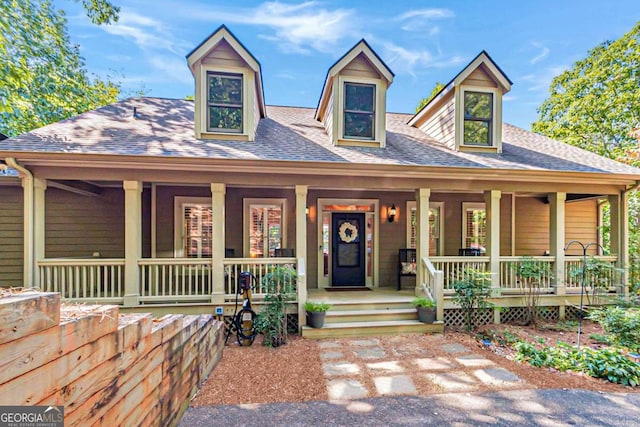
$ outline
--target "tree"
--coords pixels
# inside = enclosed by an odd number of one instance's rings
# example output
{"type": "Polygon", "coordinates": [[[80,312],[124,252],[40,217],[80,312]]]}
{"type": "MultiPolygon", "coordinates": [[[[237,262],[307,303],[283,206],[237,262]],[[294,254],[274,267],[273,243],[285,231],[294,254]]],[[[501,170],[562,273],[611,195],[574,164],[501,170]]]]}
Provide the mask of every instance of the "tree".
{"type": "MultiPolygon", "coordinates": [[[[591,151],[609,158],[635,166],[640,166],[640,21],[630,31],[617,40],[604,42],[589,51],[586,58],[578,61],[571,68],[553,79],[550,88],[550,97],[538,108],[539,118],[532,126],[533,131],[591,151]]],[[[637,193],[631,193],[629,203],[630,254],[640,254],[640,198],[637,193]]]]}
{"type": "Polygon", "coordinates": [[[553,79],[550,88],[550,97],[538,108],[539,118],[532,126],[533,131],[629,164],[640,165],[637,133],[640,129],[640,21],[634,28],[619,39],[603,43],[589,51],[586,58],[575,63],[571,68],[553,79]]]}
{"type": "MultiPolygon", "coordinates": [[[[55,10],[50,2],[38,0],[5,0],[0,5],[0,88],[0,132],[13,136],[116,101],[120,90],[119,85],[108,79],[90,78],[84,68],[84,60],[80,57],[78,46],[71,44],[67,32],[64,12],[55,10]]],[[[117,20],[119,10],[106,0],[81,0],[90,19],[96,24],[108,24],[117,20]]]]}
{"type": "Polygon", "coordinates": [[[416,108],[416,113],[419,111],[430,101],[444,88],[444,84],[440,82],[437,82],[428,97],[422,99],[418,104],[416,108]]]}

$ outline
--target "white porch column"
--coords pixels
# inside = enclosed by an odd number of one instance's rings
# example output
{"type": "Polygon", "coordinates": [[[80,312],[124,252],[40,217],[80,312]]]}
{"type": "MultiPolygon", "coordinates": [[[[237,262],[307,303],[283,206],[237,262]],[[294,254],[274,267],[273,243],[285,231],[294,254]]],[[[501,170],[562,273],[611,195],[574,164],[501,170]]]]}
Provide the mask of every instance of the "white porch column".
{"type": "Polygon", "coordinates": [[[47,188],[47,184],[46,180],[38,178],[34,178],[34,265],[33,286],[42,288],[43,285],[40,280],[40,273],[38,265],[39,261],[45,260],[45,192],[47,188]]]}
{"type": "Polygon", "coordinates": [[[557,193],[551,193],[547,196],[550,206],[550,234],[549,238],[550,244],[550,255],[555,257],[555,261],[553,271],[556,286],[555,293],[558,295],[566,295],[565,274],[565,256],[564,252],[565,240],[565,207],[566,193],[559,192],[557,193]]]}
{"type": "Polygon", "coordinates": [[[142,254],[142,238],[141,234],[142,224],[142,181],[123,181],[123,186],[125,193],[125,256],[124,279],[125,283],[124,296],[124,306],[134,306],[139,304],[140,288],[140,278],[138,262],[142,254]]]}
{"type": "Polygon", "coordinates": [[[223,262],[225,254],[225,202],[226,188],[224,183],[211,183],[212,203],[212,258],[211,262],[212,270],[212,289],[211,302],[219,304],[224,303],[225,285],[224,266],[223,262]]]}
{"type": "Polygon", "coordinates": [[[617,267],[624,270],[621,279],[622,281],[621,286],[625,296],[628,294],[628,278],[629,258],[628,233],[628,193],[622,193],[618,195],[610,195],[608,198],[610,205],[610,243],[611,255],[616,255],[618,258],[617,263],[617,267]]]}
{"type": "Polygon", "coordinates": [[[490,259],[489,264],[489,271],[491,275],[492,288],[494,289],[494,295],[497,295],[501,286],[500,279],[500,209],[501,191],[497,190],[487,190],[484,194],[486,213],[486,227],[487,243],[486,252],[490,259]]]}
{"type": "Polygon", "coordinates": [[[429,212],[430,194],[431,190],[428,188],[421,188],[416,190],[415,196],[416,200],[416,259],[417,266],[416,271],[416,285],[415,290],[417,296],[420,288],[425,282],[425,278],[423,274],[422,262],[422,258],[429,256],[430,229],[429,228],[429,212]]]}
{"type": "MultiPolygon", "coordinates": [[[[307,213],[306,215],[307,204],[308,186],[304,185],[295,185],[296,202],[295,211],[296,239],[295,250],[297,259],[302,261],[298,268],[306,268],[307,264],[307,213]]],[[[306,300],[307,291],[306,286],[306,271],[299,273],[297,284],[298,288],[298,320],[300,329],[306,325],[306,317],[303,305],[306,300]]]]}

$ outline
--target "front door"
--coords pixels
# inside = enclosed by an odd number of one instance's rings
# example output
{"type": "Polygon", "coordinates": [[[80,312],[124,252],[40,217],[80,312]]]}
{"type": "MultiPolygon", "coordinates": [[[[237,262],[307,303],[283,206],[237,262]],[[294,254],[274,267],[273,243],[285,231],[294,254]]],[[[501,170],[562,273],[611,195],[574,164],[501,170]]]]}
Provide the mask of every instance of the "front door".
{"type": "Polygon", "coordinates": [[[365,260],[366,226],[364,213],[333,213],[332,218],[332,286],[365,286],[365,260]]]}

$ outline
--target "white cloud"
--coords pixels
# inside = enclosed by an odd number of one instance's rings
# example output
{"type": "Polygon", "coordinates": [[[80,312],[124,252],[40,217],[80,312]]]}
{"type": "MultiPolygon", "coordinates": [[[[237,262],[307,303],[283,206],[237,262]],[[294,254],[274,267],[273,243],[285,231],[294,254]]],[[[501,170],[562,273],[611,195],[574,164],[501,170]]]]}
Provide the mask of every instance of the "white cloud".
{"type": "Polygon", "coordinates": [[[526,89],[531,92],[547,92],[554,77],[555,77],[565,71],[568,68],[565,66],[553,66],[543,69],[540,73],[534,74],[530,74],[523,77],[519,80],[530,82],[530,86],[526,89]]]}
{"type": "Polygon", "coordinates": [[[417,68],[427,69],[428,68],[440,68],[454,66],[464,62],[464,58],[458,55],[454,55],[447,57],[440,53],[434,55],[430,52],[426,50],[411,50],[387,41],[380,42],[384,50],[382,56],[393,71],[400,74],[404,73],[414,75],[417,68]]]}
{"type": "Polygon", "coordinates": [[[440,28],[433,23],[434,20],[446,19],[455,17],[455,13],[449,9],[437,8],[430,8],[428,9],[421,9],[411,10],[395,17],[394,20],[403,22],[402,23],[401,29],[405,31],[426,31],[429,35],[434,36],[440,32],[440,28]]]}
{"type": "Polygon", "coordinates": [[[517,99],[517,97],[512,95],[504,95],[502,98],[502,99],[504,102],[508,102],[513,101],[517,99]]]}
{"type": "Polygon", "coordinates": [[[149,63],[153,66],[155,70],[162,72],[171,81],[189,84],[193,84],[193,79],[185,62],[184,58],[172,55],[171,56],[165,55],[162,56],[158,55],[149,58],[149,63]]]}
{"type": "Polygon", "coordinates": [[[285,52],[308,53],[312,50],[324,52],[330,52],[340,40],[357,32],[358,22],[353,10],[341,8],[333,10],[324,9],[316,2],[310,1],[295,5],[282,3],[276,1],[263,3],[254,8],[229,8],[212,11],[210,7],[204,6],[194,6],[180,11],[186,13],[193,19],[250,25],[261,26],[271,29],[272,33],[259,35],[262,39],[273,41],[285,52]]]}
{"type": "Polygon", "coordinates": [[[532,45],[537,48],[538,48],[542,50],[534,57],[530,60],[530,64],[535,64],[548,56],[550,52],[549,48],[539,43],[533,41],[532,45]]]}

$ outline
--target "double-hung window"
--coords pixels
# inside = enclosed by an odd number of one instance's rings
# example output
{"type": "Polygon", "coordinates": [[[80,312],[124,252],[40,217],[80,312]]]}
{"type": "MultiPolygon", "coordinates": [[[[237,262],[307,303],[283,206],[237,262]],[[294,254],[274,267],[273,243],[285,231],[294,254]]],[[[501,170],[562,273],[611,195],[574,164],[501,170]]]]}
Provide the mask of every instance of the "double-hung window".
{"type": "Polygon", "coordinates": [[[207,130],[213,132],[220,132],[243,133],[243,78],[242,74],[234,74],[214,72],[207,72],[207,130]]]}
{"type": "Polygon", "coordinates": [[[183,197],[179,196],[175,198],[175,257],[198,258],[208,258],[212,256],[212,236],[213,228],[211,199],[202,197],[183,197]]]}
{"type": "Polygon", "coordinates": [[[468,145],[489,146],[493,146],[493,94],[485,92],[464,91],[464,137],[463,144],[468,145]]]}
{"type": "Polygon", "coordinates": [[[375,84],[344,83],[344,138],[373,140],[375,137],[374,133],[375,125],[375,101],[376,97],[375,92],[375,84]]]}
{"type": "Polygon", "coordinates": [[[463,243],[463,248],[474,249],[482,253],[486,253],[486,211],[484,203],[463,203],[463,243]]]}
{"type": "Polygon", "coordinates": [[[284,199],[244,199],[244,209],[247,220],[245,223],[247,240],[246,245],[248,252],[245,256],[253,258],[274,257],[276,249],[284,248],[285,243],[284,222],[284,199]]]}

